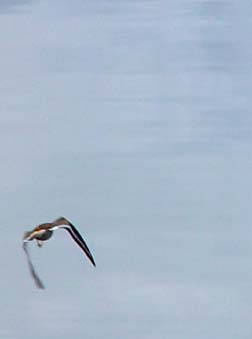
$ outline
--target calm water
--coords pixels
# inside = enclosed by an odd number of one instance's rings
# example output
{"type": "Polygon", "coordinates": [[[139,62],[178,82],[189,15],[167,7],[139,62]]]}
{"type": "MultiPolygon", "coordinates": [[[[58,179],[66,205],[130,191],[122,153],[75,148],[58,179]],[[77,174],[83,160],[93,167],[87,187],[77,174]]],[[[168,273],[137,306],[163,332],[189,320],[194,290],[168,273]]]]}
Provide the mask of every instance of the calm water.
{"type": "Polygon", "coordinates": [[[0,172],[1,228],[3,236],[0,241],[1,289],[0,337],[5,338],[150,339],[224,339],[251,338],[252,330],[252,279],[251,260],[252,256],[251,211],[252,174],[251,32],[252,3],[232,1],[102,1],[0,1],[0,79],[0,172]],[[87,241],[97,261],[97,269],[93,268],[65,232],[59,231],[41,250],[31,243],[32,256],[37,269],[47,287],[45,291],[37,290],[29,274],[21,244],[22,233],[41,222],[50,221],[61,215],[67,216],[77,226],[87,241]]]}

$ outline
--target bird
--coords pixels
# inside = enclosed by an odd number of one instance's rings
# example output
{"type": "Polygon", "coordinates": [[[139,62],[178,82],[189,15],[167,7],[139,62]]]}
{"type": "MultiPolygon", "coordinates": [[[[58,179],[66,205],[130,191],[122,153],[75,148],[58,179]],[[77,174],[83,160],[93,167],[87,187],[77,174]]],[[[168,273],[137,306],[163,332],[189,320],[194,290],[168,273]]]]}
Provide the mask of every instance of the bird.
{"type": "Polygon", "coordinates": [[[77,229],[71,222],[64,217],[60,217],[52,222],[48,223],[43,223],[38,225],[30,231],[25,231],[23,238],[23,248],[25,252],[27,259],[30,272],[34,280],[37,287],[43,290],[45,287],[42,281],[37,274],[32,263],[28,250],[27,246],[29,241],[36,240],[38,247],[42,247],[43,243],[51,238],[53,234],[54,230],[63,229],[67,230],[73,239],[79,246],[91,262],[95,268],[96,264],[92,254],[88,247],[86,243],[77,229]]]}

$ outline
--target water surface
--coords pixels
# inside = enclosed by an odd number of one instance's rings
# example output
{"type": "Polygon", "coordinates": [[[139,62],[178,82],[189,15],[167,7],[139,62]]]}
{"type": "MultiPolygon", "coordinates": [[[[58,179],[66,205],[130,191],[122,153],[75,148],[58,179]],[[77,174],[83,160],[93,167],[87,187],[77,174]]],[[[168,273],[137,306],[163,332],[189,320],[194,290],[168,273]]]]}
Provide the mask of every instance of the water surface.
{"type": "Polygon", "coordinates": [[[0,85],[0,170],[1,228],[4,235],[0,241],[0,263],[2,268],[0,337],[5,338],[129,338],[139,339],[160,338],[195,339],[210,338],[251,338],[251,225],[251,122],[251,48],[249,43],[251,34],[251,7],[248,1],[238,4],[231,1],[178,1],[174,3],[162,1],[77,1],[70,2],[0,1],[1,80],[0,85]],[[41,250],[30,244],[34,263],[46,286],[46,291],[38,291],[30,278],[21,245],[22,232],[41,222],[51,221],[61,215],[66,216],[77,226],[87,241],[96,259],[97,269],[92,267],[67,234],[60,230],[41,250]]]}

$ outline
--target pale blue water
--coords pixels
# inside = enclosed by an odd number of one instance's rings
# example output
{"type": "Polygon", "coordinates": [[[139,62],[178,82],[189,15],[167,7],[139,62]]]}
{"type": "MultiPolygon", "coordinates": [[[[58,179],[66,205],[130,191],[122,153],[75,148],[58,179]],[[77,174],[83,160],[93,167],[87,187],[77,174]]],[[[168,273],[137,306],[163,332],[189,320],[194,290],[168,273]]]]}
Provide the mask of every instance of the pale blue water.
{"type": "Polygon", "coordinates": [[[249,1],[179,1],[175,3],[164,1],[0,1],[0,109],[0,188],[2,237],[0,241],[1,287],[0,338],[153,339],[224,339],[251,338],[252,282],[251,263],[252,253],[251,214],[252,186],[251,43],[251,5],[249,1]],[[31,243],[33,261],[47,288],[44,292],[37,290],[29,274],[21,244],[22,233],[39,223],[53,220],[63,214],[76,225],[86,240],[97,262],[97,269],[93,268],[67,234],[60,230],[41,250],[31,243]]]}

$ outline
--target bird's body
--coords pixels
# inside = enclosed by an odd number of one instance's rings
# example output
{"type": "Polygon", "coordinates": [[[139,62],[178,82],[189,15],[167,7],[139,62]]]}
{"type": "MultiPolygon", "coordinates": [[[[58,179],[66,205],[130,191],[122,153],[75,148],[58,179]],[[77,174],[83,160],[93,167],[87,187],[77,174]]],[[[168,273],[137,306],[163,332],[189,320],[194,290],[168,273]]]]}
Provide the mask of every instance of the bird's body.
{"type": "Polygon", "coordinates": [[[25,233],[23,241],[31,241],[35,239],[40,241],[44,241],[49,239],[52,236],[53,232],[54,231],[50,230],[51,224],[45,223],[46,224],[42,224],[36,227],[31,231],[29,231],[25,233]]]}
{"type": "Polygon", "coordinates": [[[23,247],[27,256],[29,267],[32,275],[36,283],[39,288],[44,288],[41,281],[35,272],[34,268],[31,262],[27,248],[27,244],[29,241],[36,240],[38,246],[41,247],[43,242],[51,238],[54,230],[61,228],[67,230],[73,239],[80,247],[89,259],[94,266],[96,266],[95,262],[91,253],[86,243],[78,231],[73,224],[69,222],[66,218],[61,217],[50,223],[46,223],[40,224],[30,231],[25,232],[23,239],[23,247]]]}

